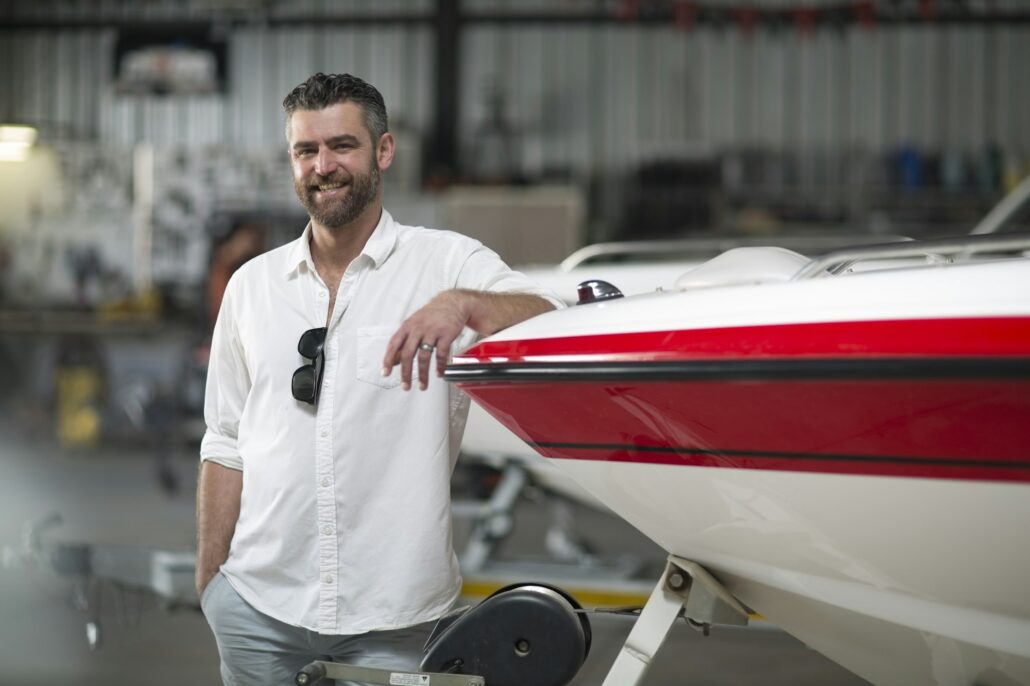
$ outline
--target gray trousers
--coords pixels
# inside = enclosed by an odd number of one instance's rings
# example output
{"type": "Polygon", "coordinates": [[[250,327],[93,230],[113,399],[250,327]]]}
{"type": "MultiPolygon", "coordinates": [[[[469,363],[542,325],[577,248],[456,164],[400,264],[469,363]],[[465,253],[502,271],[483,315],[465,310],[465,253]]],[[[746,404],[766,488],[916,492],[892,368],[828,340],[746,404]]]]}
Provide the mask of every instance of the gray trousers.
{"type": "MultiPolygon", "coordinates": [[[[369,632],[355,635],[326,635],[285,624],[260,613],[243,600],[220,572],[210,582],[201,599],[202,610],[215,636],[221,661],[221,675],[225,686],[291,686],[298,670],[314,660],[334,661],[369,667],[391,668],[400,671],[417,671],[424,644],[435,622],[429,622],[397,630],[369,632]]],[[[340,686],[354,682],[336,682],[340,686]]]]}

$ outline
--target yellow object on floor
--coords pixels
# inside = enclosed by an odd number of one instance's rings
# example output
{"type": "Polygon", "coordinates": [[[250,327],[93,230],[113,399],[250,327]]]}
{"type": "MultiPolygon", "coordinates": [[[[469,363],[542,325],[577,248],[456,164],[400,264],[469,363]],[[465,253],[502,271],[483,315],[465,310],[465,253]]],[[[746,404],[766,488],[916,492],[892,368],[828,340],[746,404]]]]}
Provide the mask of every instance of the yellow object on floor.
{"type": "Polygon", "coordinates": [[[89,366],[59,367],[56,371],[56,397],[57,401],[56,414],[57,437],[63,447],[88,447],[96,444],[100,434],[100,417],[98,406],[101,394],[102,378],[99,369],[89,366]]]}

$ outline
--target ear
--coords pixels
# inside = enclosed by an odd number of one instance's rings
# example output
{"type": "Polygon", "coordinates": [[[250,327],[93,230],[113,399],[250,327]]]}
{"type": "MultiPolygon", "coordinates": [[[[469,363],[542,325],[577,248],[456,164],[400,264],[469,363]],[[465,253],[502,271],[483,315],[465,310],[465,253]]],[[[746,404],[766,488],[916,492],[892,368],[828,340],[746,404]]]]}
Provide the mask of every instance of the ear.
{"type": "Polygon", "coordinates": [[[380,170],[384,171],[391,166],[394,155],[396,143],[394,138],[391,133],[387,132],[381,136],[376,149],[377,162],[380,170]]]}

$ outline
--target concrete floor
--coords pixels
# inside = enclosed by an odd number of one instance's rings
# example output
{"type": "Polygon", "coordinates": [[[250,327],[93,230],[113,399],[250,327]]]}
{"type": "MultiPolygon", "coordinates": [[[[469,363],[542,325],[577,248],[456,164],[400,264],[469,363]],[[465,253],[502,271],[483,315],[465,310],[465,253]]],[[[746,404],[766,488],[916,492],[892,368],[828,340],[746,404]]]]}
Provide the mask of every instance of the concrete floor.
{"type": "MultiPolygon", "coordinates": [[[[84,615],[73,607],[70,583],[44,565],[39,568],[0,567],[0,686],[38,686],[66,683],[88,686],[218,684],[218,657],[208,628],[200,614],[189,611],[166,612],[153,598],[134,595],[119,598],[109,590],[102,595],[103,646],[91,654],[85,641],[84,615]]],[[[102,449],[81,453],[63,453],[42,433],[31,439],[9,425],[0,432],[0,547],[19,543],[23,524],[59,512],[65,521],[52,535],[58,540],[189,549],[193,546],[193,500],[194,458],[185,450],[174,462],[174,471],[182,477],[182,492],[171,497],[159,489],[154,461],[141,449],[102,449]]],[[[856,686],[866,683],[778,630],[770,628],[716,629],[707,639],[684,624],[677,624],[644,682],[645,686],[718,685],[856,686]]],[[[600,685],[632,624],[632,618],[607,615],[593,617],[594,643],[588,662],[573,683],[577,686],[600,685]]],[[[585,516],[585,527],[597,527],[603,521],[604,540],[613,545],[624,540],[627,549],[650,550],[654,548],[625,526],[596,515],[585,516]]],[[[525,547],[534,535],[520,522],[519,546],[525,547]]],[[[520,520],[532,522],[534,512],[520,520]]]]}

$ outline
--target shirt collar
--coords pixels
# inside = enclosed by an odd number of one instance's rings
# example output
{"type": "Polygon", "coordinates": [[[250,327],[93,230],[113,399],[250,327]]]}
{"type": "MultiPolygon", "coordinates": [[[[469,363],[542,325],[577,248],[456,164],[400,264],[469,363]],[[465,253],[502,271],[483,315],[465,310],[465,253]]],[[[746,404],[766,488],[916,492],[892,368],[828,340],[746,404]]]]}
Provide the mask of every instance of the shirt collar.
{"type": "Polygon", "coordinates": [[[291,275],[297,271],[303,263],[308,270],[314,272],[314,266],[310,251],[311,225],[309,221],[300,237],[291,244],[288,250],[286,263],[286,274],[291,275]]]}
{"type": "MultiPolygon", "coordinates": [[[[361,255],[367,256],[377,268],[382,265],[392,252],[396,244],[398,230],[395,222],[389,213],[383,208],[379,222],[363,248],[361,255]]],[[[312,228],[310,220],[300,237],[290,246],[286,263],[288,275],[294,273],[303,263],[309,271],[314,272],[315,268],[310,250],[310,244],[312,228]]]]}
{"type": "Polygon", "coordinates": [[[381,213],[380,221],[365,245],[362,254],[368,256],[377,268],[382,265],[392,252],[396,244],[398,229],[391,215],[384,208],[381,213]]]}

